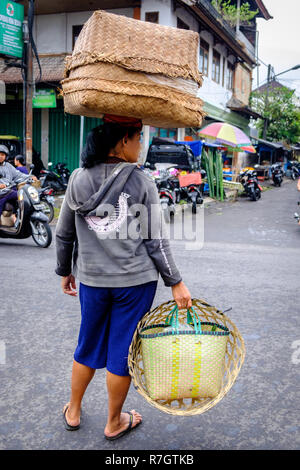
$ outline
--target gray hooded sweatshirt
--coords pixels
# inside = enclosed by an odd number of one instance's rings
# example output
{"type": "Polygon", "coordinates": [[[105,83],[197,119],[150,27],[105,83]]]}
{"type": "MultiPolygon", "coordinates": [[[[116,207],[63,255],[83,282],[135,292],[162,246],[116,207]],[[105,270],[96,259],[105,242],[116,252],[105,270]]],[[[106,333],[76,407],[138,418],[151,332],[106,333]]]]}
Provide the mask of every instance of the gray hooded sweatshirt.
{"type": "Polygon", "coordinates": [[[120,163],[101,163],[90,169],[81,168],[74,170],[71,176],[62,206],[56,230],[57,275],[66,276],[72,273],[83,284],[98,287],[124,287],[137,285],[157,280],[160,273],[165,285],[170,286],[177,284],[182,278],[176,266],[170,250],[169,240],[164,236],[165,225],[162,216],[158,192],[154,181],[141,169],[135,164],[124,162],[120,163]]]}

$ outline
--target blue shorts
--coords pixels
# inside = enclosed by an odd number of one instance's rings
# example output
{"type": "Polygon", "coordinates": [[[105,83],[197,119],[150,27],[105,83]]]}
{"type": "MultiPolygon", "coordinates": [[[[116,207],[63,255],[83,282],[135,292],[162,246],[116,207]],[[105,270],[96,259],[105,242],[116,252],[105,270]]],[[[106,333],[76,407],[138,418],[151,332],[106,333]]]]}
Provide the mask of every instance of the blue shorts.
{"type": "Polygon", "coordinates": [[[121,376],[128,376],[129,372],[127,364],[129,348],[137,325],[141,318],[150,310],[156,293],[157,281],[152,281],[141,285],[118,288],[92,287],[80,283],[79,292],[81,307],[81,323],[77,347],[74,354],[75,361],[95,369],[106,367],[109,372],[121,376]]]}

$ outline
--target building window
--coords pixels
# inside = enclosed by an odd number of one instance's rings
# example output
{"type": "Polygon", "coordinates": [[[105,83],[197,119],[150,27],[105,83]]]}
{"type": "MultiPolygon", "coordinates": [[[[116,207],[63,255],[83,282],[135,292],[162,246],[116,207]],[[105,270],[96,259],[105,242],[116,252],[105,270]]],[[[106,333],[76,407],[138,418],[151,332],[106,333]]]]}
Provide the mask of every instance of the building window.
{"type": "Polygon", "coordinates": [[[227,78],[226,83],[227,89],[232,90],[233,88],[233,81],[234,67],[235,66],[228,62],[227,63],[227,78]]]}
{"type": "Polygon", "coordinates": [[[181,19],[177,17],[177,28],[182,29],[190,30],[188,29],[190,29],[188,25],[181,20],[181,19]]]}
{"type": "Polygon", "coordinates": [[[146,12],[145,15],[145,21],[153,23],[159,23],[159,12],[146,12]]]}
{"type": "Polygon", "coordinates": [[[216,51],[214,49],[213,54],[213,59],[212,74],[212,78],[215,82],[220,83],[220,62],[221,58],[220,54],[216,51]]]}
{"type": "Polygon", "coordinates": [[[84,25],[73,25],[72,28],[72,49],[74,49],[75,43],[78,37],[83,26],[84,25]]]}
{"type": "Polygon", "coordinates": [[[225,87],[225,74],[226,64],[226,60],[224,56],[223,59],[223,63],[222,78],[222,86],[225,87]]]}
{"type": "Polygon", "coordinates": [[[199,68],[202,73],[207,76],[208,74],[209,53],[209,44],[205,41],[202,39],[200,39],[200,55],[199,68]]]}

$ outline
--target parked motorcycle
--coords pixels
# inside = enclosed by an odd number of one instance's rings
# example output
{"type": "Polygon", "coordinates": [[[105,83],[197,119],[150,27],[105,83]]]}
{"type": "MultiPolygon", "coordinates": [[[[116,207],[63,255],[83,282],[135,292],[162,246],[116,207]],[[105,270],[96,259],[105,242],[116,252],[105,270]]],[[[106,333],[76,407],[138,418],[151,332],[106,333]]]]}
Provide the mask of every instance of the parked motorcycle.
{"type": "Polygon", "coordinates": [[[300,177],[300,163],[296,161],[289,161],[287,165],[287,173],[286,171],[287,176],[289,176],[294,180],[296,180],[296,178],[300,177]]]}
{"type": "Polygon", "coordinates": [[[195,184],[191,184],[183,188],[181,188],[184,192],[185,198],[183,195],[183,198],[187,200],[188,203],[191,203],[192,207],[192,213],[195,214],[197,213],[197,205],[203,203],[203,199],[200,187],[200,185],[195,184]]]}
{"type": "MultiPolygon", "coordinates": [[[[56,192],[63,192],[66,190],[70,174],[70,171],[66,167],[65,163],[57,163],[53,168],[53,170],[49,169],[47,170],[43,169],[40,173],[39,178],[41,182],[41,188],[50,187],[56,192]]],[[[49,162],[47,166],[51,168],[53,162],[49,162]]]]}
{"type": "MultiPolygon", "coordinates": [[[[44,248],[48,247],[51,243],[52,239],[52,233],[48,222],[48,218],[43,212],[43,207],[41,203],[38,190],[32,185],[33,181],[31,177],[32,170],[34,166],[32,165],[30,174],[24,182],[18,185],[18,201],[16,204],[6,203],[0,222],[0,238],[24,239],[31,236],[37,245],[44,248]],[[16,223],[13,219],[13,214],[16,214],[16,223]]],[[[11,189],[16,185],[13,184],[7,188],[11,189]]]]}
{"type": "Polygon", "coordinates": [[[261,195],[262,187],[259,185],[257,177],[257,171],[253,170],[245,170],[247,171],[242,171],[240,174],[240,181],[244,188],[244,190],[246,194],[251,200],[256,201],[261,197],[261,195]]]}
{"type": "Polygon", "coordinates": [[[273,165],[272,163],[271,169],[272,179],[274,183],[274,185],[280,187],[283,180],[283,176],[284,174],[283,169],[280,163],[274,163],[273,165]]]}
{"type": "Polygon", "coordinates": [[[54,170],[59,174],[62,179],[62,183],[66,186],[67,186],[70,176],[70,172],[65,163],[58,162],[54,167],[54,170]]]}
{"type": "Polygon", "coordinates": [[[47,215],[49,224],[53,219],[54,217],[54,206],[55,200],[53,196],[54,191],[53,189],[49,187],[44,187],[46,188],[38,188],[38,189],[40,200],[44,207],[43,212],[47,215]]]}
{"type": "Polygon", "coordinates": [[[174,177],[170,174],[169,170],[174,169],[171,167],[160,171],[155,180],[159,195],[162,210],[164,218],[167,223],[170,223],[173,219],[175,212],[175,205],[180,199],[180,190],[178,182],[178,179],[174,177]]]}
{"type": "Polygon", "coordinates": [[[197,213],[197,205],[203,203],[203,189],[204,185],[201,181],[206,175],[205,170],[201,170],[201,179],[199,176],[199,172],[189,174],[188,177],[195,180],[187,184],[185,180],[181,179],[181,176],[179,177],[182,196],[182,198],[192,205],[192,213],[195,214],[197,213]]]}

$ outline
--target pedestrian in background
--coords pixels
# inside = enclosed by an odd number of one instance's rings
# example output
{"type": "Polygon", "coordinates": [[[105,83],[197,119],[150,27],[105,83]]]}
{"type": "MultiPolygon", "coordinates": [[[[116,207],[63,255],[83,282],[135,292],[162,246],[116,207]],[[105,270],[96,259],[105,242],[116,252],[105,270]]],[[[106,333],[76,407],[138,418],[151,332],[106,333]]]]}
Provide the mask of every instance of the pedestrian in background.
{"type": "Polygon", "coordinates": [[[23,155],[17,155],[14,159],[14,164],[17,170],[18,170],[23,173],[28,175],[29,174],[27,169],[25,165],[25,160],[23,155]]]}
{"type": "Polygon", "coordinates": [[[78,430],[80,425],[81,402],[86,389],[94,375],[96,369],[107,367],[106,379],[108,394],[108,419],[103,433],[107,440],[117,439],[141,423],[143,417],[135,410],[121,412],[131,383],[127,364],[129,347],[137,324],[151,307],[156,291],[159,273],[167,287],[171,287],[173,296],[179,308],[191,307],[191,296],[183,281],[172,256],[168,240],[164,238],[159,198],[155,182],[136,164],[141,148],[140,137],[143,123],[139,120],[106,115],[103,124],[90,131],[82,156],[82,167],[72,173],[61,210],[56,231],[57,264],[56,273],[62,277],[61,287],[64,293],[73,296],[77,295],[75,278],[79,281],[79,295],[81,307],[81,323],[77,347],[74,355],[70,402],[62,409],[66,430],[78,430]],[[140,227],[139,236],[121,237],[122,231],[133,226],[140,227]],[[133,210],[134,203],[146,209],[140,220],[133,210]]]}

